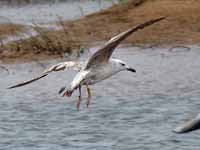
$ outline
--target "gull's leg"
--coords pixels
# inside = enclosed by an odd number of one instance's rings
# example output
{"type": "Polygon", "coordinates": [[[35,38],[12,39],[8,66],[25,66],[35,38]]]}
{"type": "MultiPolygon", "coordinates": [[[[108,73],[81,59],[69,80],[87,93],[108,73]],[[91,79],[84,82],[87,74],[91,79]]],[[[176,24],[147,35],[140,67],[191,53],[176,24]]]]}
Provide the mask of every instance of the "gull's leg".
{"type": "Polygon", "coordinates": [[[81,96],[81,85],[79,85],[78,89],[79,87],[79,95],[77,103],[77,110],[79,110],[82,97],[81,96]]]}
{"type": "Polygon", "coordinates": [[[91,98],[91,90],[88,85],[86,85],[87,89],[88,96],[87,99],[86,103],[87,109],[89,107],[91,98]]]}

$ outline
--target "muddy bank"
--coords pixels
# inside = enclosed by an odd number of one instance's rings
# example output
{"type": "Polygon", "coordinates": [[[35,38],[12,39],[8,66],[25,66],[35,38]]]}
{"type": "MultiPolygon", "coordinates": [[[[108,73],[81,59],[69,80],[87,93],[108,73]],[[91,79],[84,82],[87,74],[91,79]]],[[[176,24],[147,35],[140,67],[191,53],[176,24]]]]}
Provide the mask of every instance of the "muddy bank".
{"type": "MultiPolygon", "coordinates": [[[[115,5],[109,9],[105,10],[85,16],[80,19],[72,21],[65,21],[64,26],[65,30],[56,31],[52,31],[48,32],[49,38],[60,46],[58,43],[66,43],[62,41],[66,31],[69,31],[74,43],[80,47],[87,46],[91,43],[98,41],[105,41],[117,34],[133,26],[150,19],[155,18],[162,16],[167,16],[167,19],[159,23],[136,33],[128,38],[125,42],[131,44],[135,46],[142,45],[164,46],[165,45],[190,44],[198,44],[200,41],[200,3],[195,0],[161,0],[130,0],[130,2],[125,4],[115,5]]],[[[12,58],[18,59],[22,57],[20,53],[28,55],[29,53],[33,53],[33,43],[32,45],[33,40],[22,40],[17,43],[5,45],[5,49],[11,49],[11,51],[18,49],[18,54],[17,58],[12,52],[12,58]]],[[[35,53],[38,57],[47,53],[41,49],[37,49],[37,53],[35,53]]],[[[1,53],[0,58],[10,58],[8,51],[5,55],[1,53]]],[[[62,46],[62,48],[66,49],[67,45],[62,46]]],[[[73,46],[69,48],[73,51],[73,46]]]]}
{"type": "Polygon", "coordinates": [[[23,25],[15,24],[7,23],[3,23],[5,24],[0,24],[0,39],[2,39],[8,36],[14,35],[18,33],[18,32],[22,32],[25,31],[25,27],[23,25]]]}

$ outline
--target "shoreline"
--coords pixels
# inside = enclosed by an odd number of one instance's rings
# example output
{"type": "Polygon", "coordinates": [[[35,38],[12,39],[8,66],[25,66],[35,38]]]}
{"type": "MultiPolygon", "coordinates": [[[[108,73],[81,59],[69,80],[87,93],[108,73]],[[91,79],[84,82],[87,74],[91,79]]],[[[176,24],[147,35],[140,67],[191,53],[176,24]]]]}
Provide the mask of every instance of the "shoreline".
{"type": "MultiPolygon", "coordinates": [[[[4,65],[15,64],[20,64],[39,61],[60,60],[65,61],[70,59],[76,59],[79,57],[69,55],[69,57],[62,57],[58,55],[51,55],[43,53],[35,55],[34,53],[29,53],[22,56],[17,56],[17,54],[14,54],[13,57],[7,57],[1,58],[0,56],[0,64],[6,64],[4,65]]],[[[180,44],[162,45],[156,45],[152,44],[148,45],[146,44],[134,45],[130,44],[126,43],[128,44],[121,44],[115,49],[126,48],[131,48],[139,50],[143,50],[148,49],[150,50],[159,49],[159,48],[164,50],[165,49],[169,52],[173,53],[180,52],[184,52],[189,51],[193,48],[191,47],[200,47],[199,45],[195,44],[180,44]]],[[[93,46],[92,44],[89,51],[90,51],[94,48],[99,47],[102,45],[98,45],[94,44],[93,46]]],[[[91,53],[90,52],[86,52],[89,53],[91,53]]],[[[165,52],[167,51],[162,51],[165,52]]]]}
{"type": "MultiPolygon", "coordinates": [[[[129,3],[123,4],[115,5],[108,9],[102,11],[87,15],[79,19],[70,21],[63,21],[63,29],[56,31],[52,30],[47,33],[49,40],[56,43],[51,43],[50,48],[54,48],[49,52],[47,46],[46,48],[42,40],[39,42],[43,44],[43,49],[41,49],[34,51],[32,46],[39,43],[32,43],[33,39],[22,40],[15,42],[11,42],[5,45],[4,50],[0,55],[1,61],[6,62],[13,63],[17,62],[30,61],[32,57],[40,59],[44,59],[57,58],[65,53],[79,50],[80,48],[90,47],[94,43],[98,41],[107,41],[112,37],[126,30],[131,27],[151,19],[163,16],[167,16],[167,19],[132,35],[121,44],[130,44],[136,46],[152,45],[157,47],[182,45],[180,46],[189,45],[198,45],[200,42],[200,22],[198,21],[200,17],[200,4],[194,0],[178,1],[180,0],[165,0],[161,1],[157,0],[140,0],[136,1],[130,1],[129,3]],[[58,43],[62,44],[62,50],[61,52],[58,43]],[[66,37],[70,37],[69,39],[65,40],[66,37]],[[64,34],[67,30],[68,34],[64,34]]],[[[41,36],[37,36],[34,40],[41,39],[41,36]]]]}

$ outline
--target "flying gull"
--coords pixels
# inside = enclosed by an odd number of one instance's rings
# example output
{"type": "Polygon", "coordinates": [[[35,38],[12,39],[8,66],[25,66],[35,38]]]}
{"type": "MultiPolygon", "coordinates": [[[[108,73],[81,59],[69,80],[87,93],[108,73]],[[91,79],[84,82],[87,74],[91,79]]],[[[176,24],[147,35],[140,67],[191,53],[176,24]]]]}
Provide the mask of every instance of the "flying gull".
{"type": "Polygon", "coordinates": [[[55,65],[46,70],[39,76],[30,80],[26,81],[10,87],[8,89],[19,87],[30,83],[40,79],[46,76],[50,73],[52,72],[59,71],[70,68],[71,67],[78,71],[78,72],[71,83],[69,89],[65,86],[60,89],[59,94],[61,94],[64,96],[70,97],[72,94],[74,90],[78,89],[79,91],[79,95],[77,103],[77,109],[79,110],[81,99],[81,88],[83,85],[86,86],[88,95],[86,103],[87,108],[88,107],[90,103],[91,95],[91,91],[89,85],[92,85],[105,79],[121,71],[125,71],[125,70],[133,72],[136,72],[136,70],[128,66],[126,63],[119,59],[116,59],[110,58],[114,50],[119,44],[122,41],[134,32],[144,28],[162,20],[166,17],[163,17],[159,18],[150,20],[131,28],[124,32],[112,38],[101,48],[97,51],[89,58],[84,62],[67,61],[55,65]]]}

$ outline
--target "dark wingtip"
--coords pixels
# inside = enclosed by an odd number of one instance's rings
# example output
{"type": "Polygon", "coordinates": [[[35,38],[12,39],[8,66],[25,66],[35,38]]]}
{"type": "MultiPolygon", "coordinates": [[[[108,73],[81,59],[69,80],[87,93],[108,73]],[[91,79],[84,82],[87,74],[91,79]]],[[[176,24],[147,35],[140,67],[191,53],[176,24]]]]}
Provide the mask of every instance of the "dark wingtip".
{"type": "Polygon", "coordinates": [[[20,85],[15,85],[13,86],[8,87],[5,89],[13,89],[14,88],[22,86],[20,85]]]}
{"type": "Polygon", "coordinates": [[[157,21],[163,20],[167,18],[167,16],[165,16],[155,19],[157,21]]]}
{"type": "Polygon", "coordinates": [[[147,26],[149,26],[153,24],[158,22],[167,18],[166,16],[162,16],[164,17],[155,18],[157,19],[152,19],[148,21],[143,23],[144,24],[140,24],[131,30],[131,32],[134,32],[140,29],[142,29],[146,27],[147,26]]]}
{"type": "Polygon", "coordinates": [[[11,87],[7,87],[6,89],[10,89],[14,88],[12,85],[11,87]]]}
{"type": "Polygon", "coordinates": [[[32,79],[18,84],[13,86],[8,87],[7,89],[10,89],[20,87],[28,84],[38,80],[48,75],[48,73],[44,73],[46,74],[43,74],[37,77],[32,79]]]}
{"type": "Polygon", "coordinates": [[[166,16],[162,16],[164,17],[160,17],[156,19],[153,19],[146,23],[149,25],[153,24],[154,23],[158,22],[167,18],[166,16]]]}

